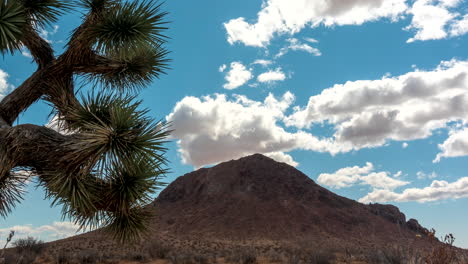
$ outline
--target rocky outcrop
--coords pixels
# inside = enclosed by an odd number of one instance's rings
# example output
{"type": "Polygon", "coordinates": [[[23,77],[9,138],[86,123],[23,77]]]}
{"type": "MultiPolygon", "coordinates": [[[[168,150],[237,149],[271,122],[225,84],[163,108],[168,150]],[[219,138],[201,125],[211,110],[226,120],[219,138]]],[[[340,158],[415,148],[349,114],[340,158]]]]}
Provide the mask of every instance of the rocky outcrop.
{"type": "Polygon", "coordinates": [[[427,235],[429,232],[429,230],[421,226],[417,220],[415,219],[411,219],[406,222],[406,226],[411,230],[415,232],[423,235],[427,235]]]}
{"type": "Polygon", "coordinates": [[[373,214],[380,216],[395,224],[402,225],[406,224],[406,217],[397,207],[392,205],[376,204],[369,204],[368,206],[373,214]]]}

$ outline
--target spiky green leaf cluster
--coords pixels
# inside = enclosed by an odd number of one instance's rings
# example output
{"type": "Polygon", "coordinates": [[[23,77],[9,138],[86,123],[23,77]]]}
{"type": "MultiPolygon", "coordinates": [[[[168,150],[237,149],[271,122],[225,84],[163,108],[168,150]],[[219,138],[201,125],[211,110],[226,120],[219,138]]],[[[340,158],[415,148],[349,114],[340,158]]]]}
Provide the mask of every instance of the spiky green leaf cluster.
{"type": "Polygon", "coordinates": [[[158,46],[165,41],[165,37],[162,32],[167,28],[163,25],[167,23],[163,19],[167,14],[160,11],[160,4],[157,4],[157,1],[144,1],[122,2],[119,3],[107,9],[97,23],[92,26],[89,33],[91,38],[95,40],[95,49],[105,54],[116,54],[120,53],[124,50],[129,50],[138,49],[147,46],[158,46]]]}
{"type": "Polygon", "coordinates": [[[93,95],[83,98],[83,107],[80,109],[74,109],[68,120],[71,129],[79,130],[82,138],[76,147],[76,152],[74,156],[82,156],[83,153],[93,154],[100,157],[100,164],[106,166],[115,162],[124,162],[138,160],[142,159],[147,160],[156,160],[159,162],[163,162],[158,152],[165,151],[163,138],[167,137],[169,132],[165,124],[160,122],[156,122],[151,118],[147,117],[148,109],[140,109],[141,101],[135,101],[133,96],[117,96],[113,94],[100,93],[95,96],[93,95]]]}
{"type": "Polygon", "coordinates": [[[132,208],[126,215],[116,214],[111,215],[107,218],[106,225],[106,229],[109,233],[113,234],[115,240],[120,241],[135,241],[141,238],[143,233],[148,233],[149,229],[149,223],[152,217],[151,212],[145,208],[139,207],[132,208]]]}
{"type": "Polygon", "coordinates": [[[167,57],[168,51],[161,46],[154,47],[152,46],[146,46],[132,50],[127,50],[122,54],[113,54],[109,56],[119,62],[119,66],[112,69],[104,73],[88,76],[96,83],[101,83],[106,89],[114,88],[122,92],[127,91],[134,91],[151,83],[154,79],[165,73],[165,71],[168,67],[169,58],[168,60],[167,57]]]}
{"type": "MultiPolygon", "coordinates": [[[[10,213],[17,203],[21,201],[25,192],[26,182],[28,176],[22,173],[8,172],[0,176],[0,216],[5,217],[10,213]]],[[[1,168],[0,173],[1,175],[1,168]]]]}
{"type": "Polygon", "coordinates": [[[51,24],[57,22],[59,16],[60,16],[65,12],[71,9],[73,5],[70,0],[16,0],[21,2],[28,17],[28,18],[32,19],[33,25],[41,28],[51,24]]]}
{"type": "Polygon", "coordinates": [[[108,8],[117,4],[118,2],[119,4],[119,0],[81,0],[79,4],[81,6],[91,11],[92,12],[100,12],[107,8],[108,8]]]}
{"type": "Polygon", "coordinates": [[[56,22],[59,16],[72,7],[72,4],[66,0],[0,0],[0,52],[4,54],[8,52],[12,53],[22,47],[21,41],[24,36],[25,38],[26,28],[28,24],[36,28],[42,28],[56,22]]]}
{"type": "Polygon", "coordinates": [[[151,196],[162,184],[159,179],[167,172],[164,168],[166,161],[163,155],[167,149],[163,146],[169,133],[166,124],[147,117],[148,110],[140,110],[140,102],[134,100],[135,97],[101,93],[83,98],[82,108],[72,110],[64,122],[69,123],[69,129],[76,132],[76,139],[69,145],[74,151],[63,157],[63,162],[68,163],[68,170],[61,172],[50,172],[50,176],[45,178],[43,184],[49,191],[50,197],[55,197],[55,202],[64,206],[64,215],[72,218],[83,227],[96,227],[102,224],[110,225],[109,229],[118,240],[129,239],[135,239],[141,236],[146,229],[146,217],[139,218],[143,209],[151,200],[151,196]]]}
{"type": "Polygon", "coordinates": [[[21,47],[21,42],[20,42],[27,20],[23,7],[19,1],[15,0],[0,0],[0,51],[3,55],[8,52],[12,53],[21,47]]]}

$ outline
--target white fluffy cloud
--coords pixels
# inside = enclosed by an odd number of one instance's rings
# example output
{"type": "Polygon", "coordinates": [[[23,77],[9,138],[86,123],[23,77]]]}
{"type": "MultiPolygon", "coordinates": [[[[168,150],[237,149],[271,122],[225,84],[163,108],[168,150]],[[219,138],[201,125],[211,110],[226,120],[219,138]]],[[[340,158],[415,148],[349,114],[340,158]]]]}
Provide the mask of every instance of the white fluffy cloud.
{"type": "Polygon", "coordinates": [[[407,10],[406,0],[349,0],[345,1],[339,0],[266,0],[262,6],[262,10],[258,14],[257,22],[251,24],[243,17],[231,20],[224,24],[228,35],[228,41],[232,44],[240,42],[248,46],[265,47],[275,35],[284,34],[293,34],[298,32],[307,26],[317,26],[321,24],[328,26],[339,25],[359,25],[369,21],[373,21],[382,18],[388,18],[395,19],[407,10]]]}
{"type": "Polygon", "coordinates": [[[433,201],[448,199],[457,199],[465,197],[468,197],[468,177],[463,177],[454,182],[450,183],[446,181],[433,181],[430,186],[423,188],[410,188],[406,189],[401,193],[397,193],[390,190],[375,190],[359,200],[361,203],[373,203],[377,202],[381,203],[392,202],[405,202],[414,201],[423,203],[433,201]]]}
{"type": "Polygon", "coordinates": [[[257,77],[257,80],[262,83],[269,83],[279,81],[283,81],[286,79],[286,75],[284,74],[280,68],[277,68],[279,69],[269,71],[261,74],[257,77]]]}
{"type": "Polygon", "coordinates": [[[256,64],[264,66],[264,67],[267,66],[271,65],[274,62],[270,60],[260,59],[255,60],[252,64],[256,64]]]}
{"type": "Polygon", "coordinates": [[[368,22],[386,18],[395,22],[406,15],[413,17],[411,23],[406,29],[415,31],[415,36],[409,39],[408,43],[417,40],[427,40],[438,39],[465,34],[468,30],[467,16],[462,17],[455,9],[464,1],[460,0],[418,0],[414,1],[404,0],[299,0],[292,1],[286,0],[266,0],[263,4],[255,23],[249,23],[246,18],[242,17],[230,20],[224,24],[227,34],[228,42],[232,44],[239,42],[247,46],[266,47],[275,36],[286,34],[292,35],[307,27],[316,27],[320,25],[330,26],[353,25],[359,25],[368,22]]]}
{"type": "Polygon", "coordinates": [[[59,26],[54,24],[50,30],[44,29],[46,28],[41,28],[39,31],[39,35],[43,38],[48,42],[50,43],[54,43],[53,41],[49,39],[49,38],[57,33],[59,29],[59,26]]]}
{"type": "Polygon", "coordinates": [[[463,130],[455,131],[451,132],[449,137],[446,141],[439,145],[441,152],[437,156],[434,161],[434,163],[440,162],[442,158],[468,156],[468,128],[464,128],[463,130]]]}
{"type": "MultiPolygon", "coordinates": [[[[230,66],[230,70],[229,71],[226,75],[225,79],[227,82],[223,87],[230,90],[235,89],[245,84],[250,80],[254,77],[253,76],[250,70],[245,67],[242,63],[238,62],[232,62],[230,66]]],[[[224,67],[223,72],[225,69],[224,67]]]]}
{"type": "Polygon", "coordinates": [[[227,66],[228,65],[225,64],[221,65],[218,69],[219,72],[224,72],[226,70],[227,66]]]}
{"type": "Polygon", "coordinates": [[[418,171],[420,172],[416,172],[418,173],[416,174],[418,179],[433,179],[438,177],[437,173],[434,172],[430,173],[426,173],[422,171],[418,171]]]}
{"type": "Polygon", "coordinates": [[[79,229],[79,225],[77,225],[71,222],[55,222],[50,225],[44,225],[36,227],[29,225],[20,225],[9,227],[4,228],[0,228],[0,237],[5,237],[9,234],[11,230],[15,231],[14,239],[23,238],[30,236],[46,241],[56,240],[72,236],[77,234],[77,230],[79,229]]]}
{"type": "Polygon", "coordinates": [[[457,21],[451,25],[450,34],[453,36],[459,36],[468,33],[468,14],[466,15],[464,15],[463,18],[457,21]]]}
{"type": "MultiPolygon", "coordinates": [[[[367,147],[384,146],[389,140],[404,141],[427,138],[437,129],[446,128],[449,122],[466,119],[468,115],[468,61],[454,61],[442,62],[435,70],[429,71],[418,70],[396,77],[384,77],[379,80],[364,80],[348,82],[344,84],[339,84],[324,90],[318,95],[312,96],[309,100],[307,107],[299,110],[287,117],[285,121],[287,125],[302,128],[307,128],[315,124],[326,122],[335,126],[334,140],[341,144],[351,144],[355,150],[367,147]]],[[[341,151],[350,151],[345,148],[341,151]]]]}
{"type": "Polygon", "coordinates": [[[0,70],[0,100],[7,94],[12,87],[8,82],[8,80],[7,80],[9,76],[6,72],[1,69],[0,70]]]}
{"type": "Polygon", "coordinates": [[[301,51],[309,53],[315,56],[320,56],[322,55],[319,49],[313,47],[308,44],[304,43],[301,43],[298,39],[294,38],[289,38],[288,40],[287,38],[288,45],[280,49],[279,53],[275,55],[275,59],[283,56],[286,54],[290,51],[301,51]]]}
{"type": "Polygon", "coordinates": [[[269,153],[265,153],[265,155],[279,162],[283,162],[288,164],[294,167],[296,167],[300,164],[298,162],[294,161],[293,157],[290,155],[286,154],[282,152],[271,152],[269,153]]]}
{"type": "Polygon", "coordinates": [[[334,173],[331,174],[325,173],[320,174],[317,180],[318,183],[331,187],[339,189],[340,188],[349,187],[358,184],[364,184],[369,185],[377,189],[390,189],[390,190],[409,184],[409,182],[405,181],[398,180],[390,177],[388,172],[374,172],[374,167],[372,163],[369,162],[363,167],[356,166],[352,167],[348,167],[340,169],[334,173]]]}
{"type": "MultiPolygon", "coordinates": [[[[294,112],[288,116],[285,112],[292,107],[294,95],[288,92],[279,100],[270,94],[264,101],[254,101],[242,96],[237,95],[232,98],[220,94],[202,97],[186,97],[177,103],[172,113],[166,119],[172,122],[175,130],[173,136],[179,140],[179,146],[183,161],[198,167],[255,153],[287,152],[298,149],[329,153],[333,155],[366,148],[383,146],[390,141],[407,141],[428,138],[435,130],[448,127],[450,123],[456,121],[467,122],[468,110],[468,61],[454,61],[442,62],[436,69],[429,71],[418,70],[396,77],[384,77],[378,80],[368,80],[352,81],[323,90],[320,94],[311,97],[306,108],[293,107],[294,112]],[[334,126],[335,133],[329,138],[318,137],[304,130],[324,123],[334,126]],[[283,124],[291,128],[286,130],[283,124]]],[[[441,148],[444,153],[450,153],[448,142],[441,148]]]]}
{"type": "Polygon", "coordinates": [[[449,1],[417,0],[409,11],[413,16],[411,24],[405,29],[414,29],[416,32],[415,36],[409,39],[408,42],[413,42],[416,40],[427,40],[442,39],[452,35],[452,36],[464,34],[463,25],[462,20],[458,20],[459,14],[450,10],[452,8],[458,5],[461,1],[456,0],[449,1]],[[452,26],[452,30],[450,33],[447,29],[452,26]]]}
{"type": "Polygon", "coordinates": [[[250,100],[244,96],[236,95],[231,98],[221,94],[199,98],[195,97],[186,97],[177,103],[172,112],[165,118],[172,123],[173,130],[172,136],[178,140],[179,149],[183,162],[198,167],[205,165],[217,163],[255,153],[263,153],[295,165],[294,161],[282,154],[295,149],[300,149],[324,152],[338,152],[343,146],[335,144],[331,140],[321,139],[303,131],[288,132],[279,124],[284,117],[286,111],[294,101],[294,95],[287,91],[279,100],[270,94],[263,102],[250,100]]]}

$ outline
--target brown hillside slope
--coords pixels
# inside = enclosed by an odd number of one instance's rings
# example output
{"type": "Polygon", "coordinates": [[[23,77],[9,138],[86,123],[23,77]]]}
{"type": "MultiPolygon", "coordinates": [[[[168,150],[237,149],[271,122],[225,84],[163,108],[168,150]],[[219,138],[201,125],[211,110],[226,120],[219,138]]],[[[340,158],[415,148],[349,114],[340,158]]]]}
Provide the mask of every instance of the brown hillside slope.
{"type": "Polygon", "coordinates": [[[367,244],[374,244],[380,241],[386,243],[403,239],[415,239],[417,234],[424,235],[424,230],[414,219],[407,223],[405,217],[395,206],[378,204],[365,205],[335,194],[320,186],[300,171],[284,163],[280,163],[262,155],[256,154],[236,160],[223,163],[211,168],[201,169],[180,177],[165,189],[155,201],[153,205],[157,212],[158,229],[180,236],[199,236],[230,239],[260,239],[289,240],[308,239],[324,241],[329,237],[367,244]]]}
{"type": "MultiPolygon", "coordinates": [[[[144,240],[135,248],[142,248],[155,241],[180,252],[192,251],[198,254],[214,254],[241,246],[257,249],[265,246],[260,252],[274,249],[280,251],[284,248],[311,248],[315,250],[330,249],[345,252],[349,251],[366,253],[397,246],[410,250],[431,249],[429,239],[426,235],[427,230],[419,225],[417,221],[413,219],[406,221],[404,214],[395,206],[377,204],[365,205],[335,194],[320,186],[300,171],[284,163],[280,163],[262,155],[256,154],[241,159],[225,162],[211,168],[203,168],[180,177],[168,186],[148,208],[157,214],[153,222],[151,237],[144,240]]],[[[51,250],[56,253],[62,250],[74,251],[92,249],[101,252],[123,252],[122,248],[102,236],[101,232],[97,231],[51,243],[51,250]]]]}

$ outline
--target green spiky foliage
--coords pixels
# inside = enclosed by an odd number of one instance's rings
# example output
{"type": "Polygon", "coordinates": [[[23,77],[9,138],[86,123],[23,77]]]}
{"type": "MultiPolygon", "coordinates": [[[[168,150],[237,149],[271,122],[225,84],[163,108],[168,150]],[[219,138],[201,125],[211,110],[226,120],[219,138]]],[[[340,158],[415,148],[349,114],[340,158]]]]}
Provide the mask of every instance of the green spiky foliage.
{"type": "MultiPolygon", "coordinates": [[[[5,217],[22,198],[25,180],[34,174],[54,205],[62,206],[63,217],[72,219],[84,229],[103,227],[119,242],[129,242],[140,239],[149,229],[152,213],[147,208],[157,190],[165,185],[160,180],[166,172],[165,144],[170,131],[167,123],[151,118],[149,110],[143,109],[136,93],[164,73],[168,64],[168,52],[164,47],[167,38],[162,34],[166,30],[165,13],[156,1],[83,0],[77,1],[53,0],[0,0],[0,49],[2,53],[13,52],[24,46],[30,50],[40,67],[34,75],[0,102],[0,141],[8,143],[0,146],[0,215],[5,217]],[[73,8],[86,13],[83,23],[73,32],[66,50],[62,55],[55,57],[48,43],[40,38],[36,31],[57,21],[59,16],[73,8]],[[31,125],[14,127],[12,121],[35,101],[45,99],[53,106],[58,122],[57,131],[48,128],[31,125]],[[76,75],[85,78],[89,93],[78,98],[74,82],[76,75]],[[31,98],[15,98],[15,91],[27,88],[31,98]],[[30,175],[16,172],[21,168],[27,167],[30,175]],[[49,150],[41,154],[38,150],[49,150]]],[[[23,91],[17,93],[24,95],[23,91]]]]}
{"type": "Polygon", "coordinates": [[[43,27],[51,24],[57,22],[58,18],[65,12],[70,10],[73,6],[70,0],[66,1],[62,0],[16,0],[23,6],[24,12],[28,19],[31,19],[34,25],[41,27],[43,27]]]}
{"type": "Polygon", "coordinates": [[[21,45],[20,41],[19,41],[23,34],[24,29],[26,25],[26,19],[23,8],[17,1],[13,0],[0,0],[0,51],[4,54],[7,52],[13,53],[15,50],[19,49],[21,45]]]}

